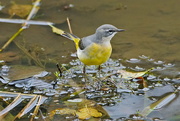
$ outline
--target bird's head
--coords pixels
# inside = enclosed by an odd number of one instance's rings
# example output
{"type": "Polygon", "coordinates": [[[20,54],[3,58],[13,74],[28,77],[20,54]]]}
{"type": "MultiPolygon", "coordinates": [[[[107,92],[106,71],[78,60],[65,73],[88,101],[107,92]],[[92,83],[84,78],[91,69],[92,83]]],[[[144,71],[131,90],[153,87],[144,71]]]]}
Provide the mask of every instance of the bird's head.
{"type": "Polygon", "coordinates": [[[102,38],[100,39],[105,38],[107,37],[111,39],[117,32],[121,32],[126,30],[123,29],[119,29],[112,25],[108,24],[103,24],[105,25],[102,25],[96,29],[96,33],[95,33],[97,37],[98,38],[102,38]]]}

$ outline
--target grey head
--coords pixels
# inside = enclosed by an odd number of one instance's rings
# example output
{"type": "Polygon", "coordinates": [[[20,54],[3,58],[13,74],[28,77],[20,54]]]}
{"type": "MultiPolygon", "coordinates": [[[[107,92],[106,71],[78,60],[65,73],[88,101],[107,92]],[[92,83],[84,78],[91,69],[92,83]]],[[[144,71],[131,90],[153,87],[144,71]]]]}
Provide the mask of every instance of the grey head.
{"type": "Polygon", "coordinates": [[[118,32],[121,32],[125,30],[123,29],[119,29],[112,25],[108,24],[104,24],[97,28],[95,34],[85,37],[80,40],[79,45],[80,49],[82,50],[84,49],[92,43],[94,42],[97,43],[101,43],[106,41],[110,41],[114,35],[118,32]]]}
{"type": "Polygon", "coordinates": [[[95,35],[97,40],[103,40],[103,37],[105,39],[106,38],[111,40],[111,39],[117,32],[121,32],[125,30],[123,29],[119,29],[112,25],[108,24],[103,24],[105,25],[102,25],[96,29],[96,31],[95,35]]]}

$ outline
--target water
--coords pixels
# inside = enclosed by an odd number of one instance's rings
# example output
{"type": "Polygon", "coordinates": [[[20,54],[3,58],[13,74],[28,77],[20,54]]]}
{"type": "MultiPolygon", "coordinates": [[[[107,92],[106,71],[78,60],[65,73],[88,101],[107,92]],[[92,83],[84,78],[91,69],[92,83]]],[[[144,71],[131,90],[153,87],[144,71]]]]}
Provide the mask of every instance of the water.
{"type": "MultiPolygon", "coordinates": [[[[173,84],[167,84],[165,88],[170,90],[166,92],[173,92],[175,87],[179,84],[178,75],[180,71],[180,22],[179,0],[135,0],[97,0],[75,0],[77,1],[72,0],[50,1],[47,0],[42,2],[41,8],[34,20],[40,20],[53,22],[58,24],[58,27],[66,31],[69,31],[65,18],[69,17],[74,35],[81,37],[83,37],[94,33],[96,28],[103,24],[112,24],[119,28],[127,30],[116,35],[111,42],[113,47],[113,51],[111,57],[113,59],[118,59],[125,65],[130,67],[133,66],[147,69],[155,66],[159,73],[160,72],[158,66],[162,67],[171,66],[173,68],[158,74],[168,76],[167,78],[176,77],[174,82],[169,82],[173,84]],[[136,60],[141,58],[148,59],[140,64],[132,63],[136,60]]],[[[68,40],[53,33],[52,32],[50,27],[46,26],[31,26],[23,32],[20,36],[15,39],[15,41],[23,41],[30,49],[41,48],[45,54],[47,58],[51,60],[51,61],[47,63],[47,70],[50,66],[55,68],[55,63],[68,63],[77,57],[70,56],[76,51],[73,42],[68,40]]],[[[148,98],[144,98],[144,95],[132,95],[128,93],[125,93],[122,100],[123,102],[111,107],[105,106],[106,110],[108,111],[112,118],[116,119],[125,117],[135,113],[135,111],[141,110],[153,102],[153,101],[148,98]],[[146,103],[144,107],[140,106],[145,103],[145,99],[146,103]],[[121,107],[122,111],[118,111],[121,107]],[[112,112],[117,110],[117,113],[112,112]],[[130,104],[129,108],[126,107],[130,104]]],[[[22,64],[26,65],[29,64],[28,60],[16,46],[13,42],[4,52],[5,53],[13,51],[15,54],[6,54],[9,64],[22,64]]],[[[20,25],[16,24],[0,23],[0,47],[20,28],[20,25]]],[[[164,108],[164,112],[157,114],[151,114],[153,118],[156,116],[161,119],[171,117],[177,115],[173,108],[179,106],[178,97],[173,103],[164,108]],[[171,107],[168,111],[168,106],[171,107]],[[174,113],[167,113],[170,111],[174,113]]],[[[4,9],[0,14],[0,18],[6,18],[10,16],[7,13],[7,9],[4,9]]],[[[26,1],[16,0],[16,3],[26,4],[32,1],[26,1]]],[[[1,5],[9,5],[9,1],[5,0],[1,0],[1,5]]],[[[157,92],[154,89],[148,92],[152,92],[154,97],[157,92]]],[[[155,85],[155,89],[157,88],[158,92],[163,91],[155,85]]],[[[163,95],[166,93],[161,93],[158,97],[163,95]]]]}
{"type": "MultiPolygon", "coordinates": [[[[111,58],[116,59],[132,58],[136,58],[140,55],[144,55],[149,56],[157,60],[160,60],[168,62],[175,63],[179,66],[180,56],[179,46],[180,46],[179,15],[179,11],[178,0],[166,1],[162,0],[156,1],[141,0],[135,1],[126,1],[112,0],[110,3],[108,0],[92,1],[94,0],[88,1],[79,0],[77,1],[43,1],[41,8],[35,20],[50,21],[56,23],[60,23],[64,22],[64,24],[59,25],[60,28],[69,31],[65,21],[68,16],[71,22],[73,33],[80,37],[83,37],[94,33],[96,28],[101,25],[107,23],[115,25],[116,27],[125,29],[126,31],[122,33],[118,33],[112,40],[113,52],[111,58]],[[67,9],[64,8],[71,3],[74,7],[67,9]]],[[[51,28],[42,26],[30,26],[30,28],[24,31],[20,38],[25,40],[33,45],[37,45],[45,49],[46,53],[52,57],[58,58],[61,63],[67,62],[71,60],[70,53],[76,52],[75,51],[74,43],[56,35],[51,32],[51,28]],[[62,56],[65,56],[66,58],[62,60],[62,56]]],[[[0,35],[1,41],[0,45],[2,45],[11,35],[17,31],[20,25],[0,23],[0,31],[3,33],[0,35]]],[[[0,13],[0,17],[7,17],[8,15],[4,13],[0,13]]],[[[17,48],[12,45],[7,49],[17,48]]],[[[2,1],[2,5],[4,3],[5,5],[9,2],[2,1]]],[[[19,3],[22,4],[20,0],[19,3]]]]}

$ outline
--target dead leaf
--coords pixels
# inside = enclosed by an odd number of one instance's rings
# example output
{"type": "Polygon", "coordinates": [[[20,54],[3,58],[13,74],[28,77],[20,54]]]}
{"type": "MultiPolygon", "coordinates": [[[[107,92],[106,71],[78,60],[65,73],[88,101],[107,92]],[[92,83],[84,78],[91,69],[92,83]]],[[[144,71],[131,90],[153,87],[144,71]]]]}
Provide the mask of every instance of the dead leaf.
{"type": "Polygon", "coordinates": [[[66,107],[72,107],[70,108],[58,108],[50,112],[49,115],[50,119],[53,119],[53,117],[56,113],[57,116],[58,114],[62,115],[66,114],[69,115],[78,116],[80,120],[81,119],[87,119],[92,117],[99,118],[97,117],[102,117],[102,115],[105,116],[109,117],[108,113],[99,105],[94,105],[95,102],[91,100],[87,101],[89,100],[83,99],[76,99],[72,100],[66,101],[66,105],[69,105],[66,107]]]}
{"type": "Polygon", "coordinates": [[[36,66],[26,66],[18,65],[14,65],[12,66],[11,66],[8,78],[11,80],[17,80],[24,79],[30,77],[31,77],[42,72],[43,70],[44,72],[44,69],[36,66]]]}
{"type": "Polygon", "coordinates": [[[142,84],[143,86],[143,87],[147,88],[148,86],[147,81],[145,81],[143,77],[139,77],[135,78],[139,81],[137,81],[138,84],[142,84]]]}
{"type": "Polygon", "coordinates": [[[151,70],[153,69],[149,69],[149,70],[141,72],[129,72],[125,70],[118,70],[117,73],[120,73],[120,78],[127,79],[127,80],[134,79],[140,77],[141,77],[151,70]]]}
{"type": "Polygon", "coordinates": [[[22,18],[26,17],[30,12],[32,8],[32,5],[22,5],[18,4],[20,5],[16,4],[14,4],[9,8],[8,13],[12,16],[16,15],[22,18]]]}
{"type": "Polygon", "coordinates": [[[78,115],[79,119],[87,119],[91,117],[101,117],[102,115],[102,113],[98,112],[96,109],[92,108],[83,108],[81,109],[77,112],[75,113],[78,115]]]}

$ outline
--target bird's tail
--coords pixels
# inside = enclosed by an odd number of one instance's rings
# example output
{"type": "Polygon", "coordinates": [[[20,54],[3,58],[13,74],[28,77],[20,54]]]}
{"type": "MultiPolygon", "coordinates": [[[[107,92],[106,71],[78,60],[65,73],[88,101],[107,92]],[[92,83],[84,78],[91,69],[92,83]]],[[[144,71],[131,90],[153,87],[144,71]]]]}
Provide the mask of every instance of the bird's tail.
{"type": "Polygon", "coordinates": [[[74,42],[77,50],[79,47],[79,42],[81,39],[75,35],[64,31],[52,25],[49,25],[52,29],[53,32],[64,37],[69,39],[73,41],[74,41],[74,42]]]}

